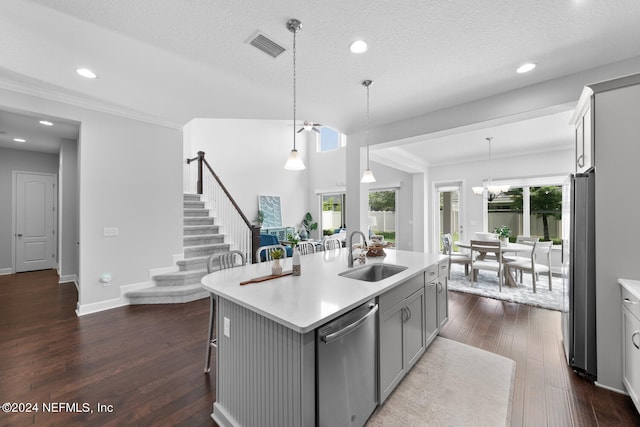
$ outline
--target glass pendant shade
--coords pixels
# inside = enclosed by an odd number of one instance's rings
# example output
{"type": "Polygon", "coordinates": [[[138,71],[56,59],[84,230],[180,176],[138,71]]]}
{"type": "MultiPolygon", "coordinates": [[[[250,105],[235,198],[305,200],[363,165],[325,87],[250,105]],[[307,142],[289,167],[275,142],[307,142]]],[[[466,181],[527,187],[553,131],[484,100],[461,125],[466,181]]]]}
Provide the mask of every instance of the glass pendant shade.
{"type": "Polygon", "coordinates": [[[371,183],[376,182],[376,180],[371,170],[369,169],[365,169],[362,176],[361,183],[371,183]]]}
{"type": "Polygon", "coordinates": [[[293,149],[290,153],[288,158],[285,164],[284,168],[288,170],[304,170],[305,166],[301,158],[300,154],[297,150],[293,149]]]}

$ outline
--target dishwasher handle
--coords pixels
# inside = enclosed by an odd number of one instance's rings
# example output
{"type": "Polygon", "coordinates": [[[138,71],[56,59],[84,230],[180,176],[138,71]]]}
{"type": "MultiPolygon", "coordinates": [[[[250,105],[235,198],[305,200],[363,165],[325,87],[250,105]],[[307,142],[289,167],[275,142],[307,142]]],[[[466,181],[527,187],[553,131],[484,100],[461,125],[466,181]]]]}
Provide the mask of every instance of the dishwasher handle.
{"type": "Polygon", "coordinates": [[[354,322],[335,332],[327,335],[321,336],[320,339],[325,343],[329,343],[338,339],[347,334],[358,327],[365,322],[371,317],[377,313],[378,309],[378,305],[370,304],[370,310],[365,315],[354,322]]]}

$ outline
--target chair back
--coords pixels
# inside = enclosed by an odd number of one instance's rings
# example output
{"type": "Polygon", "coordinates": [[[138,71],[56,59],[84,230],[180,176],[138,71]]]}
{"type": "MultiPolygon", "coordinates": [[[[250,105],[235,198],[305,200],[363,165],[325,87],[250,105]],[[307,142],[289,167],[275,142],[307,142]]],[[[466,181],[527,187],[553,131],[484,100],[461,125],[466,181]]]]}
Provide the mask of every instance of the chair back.
{"type": "Polygon", "coordinates": [[[315,244],[314,244],[310,242],[299,242],[296,247],[297,251],[302,255],[312,254],[315,253],[315,244]]]}
{"type": "Polygon", "coordinates": [[[451,256],[452,247],[452,243],[451,241],[452,237],[450,233],[446,233],[442,235],[442,240],[443,254],[451,256]]]}
{"type": "Polygon", "coordinates": [[[516,237],[516,243],[530,244],[533,243],[538,242],[540,238],[538,237],[528,236],[524,236],[520,235],[516,237]]]}
{"type": "Polygon", "coordinates": [[[218,258],[220,267],[221,270],[231,268],[238,266],[242,266],[246,265],[246,257],[244,253],[238,250],[230,250],[230,251],[219,254],[218,258]],[[236,258],[240,258],[240,263],[236,263],[236,258]]]}
{"type": "Polygon", "coordinates": [[[500,241],[480,240],[471,240],[470,246],[472,258],[476,258],[478,254],[495,253],[498,260],[502,260],[502,249],[500,241]]]}
{"type": "Polygon", "coordinates": [[[541,256],[545,258],[545,263],[550,264],[550,251],[552,247],[553,243],[552,241],[546,241],[544,242],[537,242],[532,252],[534,255],[534,263],[537,259],[537,256],[541,256]]]}
{"type": "Polygon", "coordinates": [[[324,250],[339,249],[342,247],[342,241],[338,238],[329,238],[324,240],[323,244],[324,250]]]}
{"type": "Polygon", "coordinates": [[[256,253],[256,258],[258,263],[265,261],[272,261],[272,252],[277,249],[281,249],[283,253],[282,257],[283,259],[287,257],[287,252],[285,246],[280,244],[271,245],[263,246],[259,247],[256,253]]]}

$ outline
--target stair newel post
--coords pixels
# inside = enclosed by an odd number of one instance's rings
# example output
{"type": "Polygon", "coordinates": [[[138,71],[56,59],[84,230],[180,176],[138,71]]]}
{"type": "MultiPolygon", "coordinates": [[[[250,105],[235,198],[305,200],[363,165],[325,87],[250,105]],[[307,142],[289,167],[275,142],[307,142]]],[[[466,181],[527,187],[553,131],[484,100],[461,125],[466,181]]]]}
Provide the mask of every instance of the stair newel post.
{"type": "Polygon", "coordinates": [[[203,164],[204,160],[205,152],[201,151],[198,151],[197,156],[198,154],[198,169],[197,190],[197,194],[203,194],[203,164]]]}
{"type": "Polygon", "coordinates": [[[251,225],[252,242],[251,249],[252,250],[251,257],[252,263],[257,263],[257,260],[255,255],[257,251],[260,246],[260,234],[261,226],[251,225]]]}

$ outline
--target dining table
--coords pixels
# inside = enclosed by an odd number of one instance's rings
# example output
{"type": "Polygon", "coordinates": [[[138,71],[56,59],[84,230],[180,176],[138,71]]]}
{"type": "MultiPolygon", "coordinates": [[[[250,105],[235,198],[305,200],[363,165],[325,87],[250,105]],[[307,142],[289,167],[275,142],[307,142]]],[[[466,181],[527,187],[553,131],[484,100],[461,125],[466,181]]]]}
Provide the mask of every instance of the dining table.
{"type": "MultiPolygon", "coordinates": [[[[502,258],[500,261],[503,265],[504,280],[505,286],[513,287],[517,287],[517,281],[512,271],[504,261],[509,261],[509,257],[504,254],[509,253],[518,254],[522,253],[529,257],[534,246],[523,243],[502,242],[501,245],[502,258]]],[[[471,241],[455,241],[454,244],[460,248],[471,249],[471,241]]],[[[486,251],[485,254],[493,251],[486,251]]],[[[473,274],[472,270],[469,274],[473,274]]]]}

